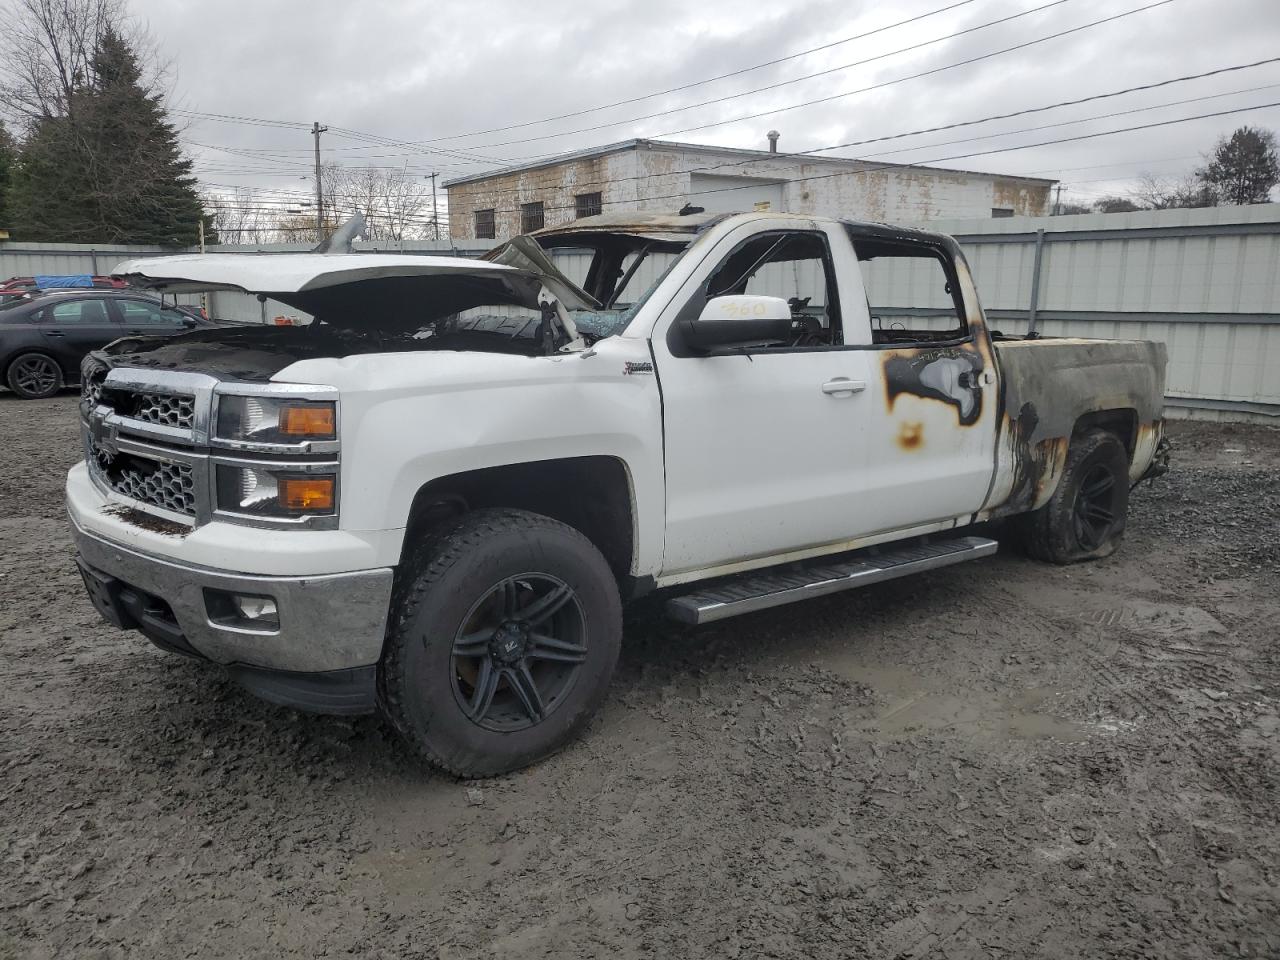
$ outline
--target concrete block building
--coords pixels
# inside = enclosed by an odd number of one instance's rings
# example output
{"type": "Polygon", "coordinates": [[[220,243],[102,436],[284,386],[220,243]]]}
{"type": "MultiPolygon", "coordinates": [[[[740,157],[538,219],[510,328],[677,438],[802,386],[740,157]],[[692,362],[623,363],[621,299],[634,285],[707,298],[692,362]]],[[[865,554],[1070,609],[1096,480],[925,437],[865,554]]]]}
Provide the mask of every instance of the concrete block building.
{"type": "MultiPolygon", "coordinates": [[[[445,181],[448,196],[450,235],[454,240],[504,240],[524,232],[603,212],[640,211],[676,211],[687,203],[715,212],[770,210],[885,222],[922,222],[936,219],[1046,215],[1054,180],[901,164],[639,139],[623,142],[445,181]]],[[[777,134],[770,134],[770,147],[776,147],[777,134]]]]}

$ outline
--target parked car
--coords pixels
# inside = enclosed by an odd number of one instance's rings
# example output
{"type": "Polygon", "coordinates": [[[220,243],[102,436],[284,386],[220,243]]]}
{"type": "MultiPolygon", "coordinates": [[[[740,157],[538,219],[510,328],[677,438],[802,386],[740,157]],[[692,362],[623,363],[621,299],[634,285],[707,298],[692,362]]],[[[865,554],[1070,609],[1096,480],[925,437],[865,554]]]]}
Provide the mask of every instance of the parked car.
{"type": "Polygon", "coordinates": [[[90,352],[126,335],[170,335],[215,325],[189,309],[165,305],[141,292],[112,289],[86,289],[29,294],[11,302],[0,301],[0,373],[6,386],[23,399],[37,399],[51,396],[65,385],[78,383],[81,360],[90,352]]]}
{"type": "Polygon", "coordinates": [[[0,283],[0,297],[11,296],[18,296],[42,290],[94,288],[99,289],[125,289],[129,286],[126,281],[115,277],[77,274],[75,275],[48,275],[21,277],[12,277],[0,283]]]}
{"type": "Polygon", "coordinates": [[[310,326],[209,331],[158,344],[122,341],[87,358],[82,434],[88,458],[69,472],[65,494],[88,595],[108,623],[140,631],[162,648],[222,664],[249,690],[274,702],[337,714],[379,711],[422,757],[461,776],[491,775],[538,761],[577,735],[604,698],[622,643],[622,603],[661,588],[673,619],[698,624],[988,556],[998,544],[972,525],[1007,518],[1016,524],[1032,557],[1061,564],[1107,556],[1120,545],[1131,484],[1163,471],[1164,345],[1154,342],[1008,337],[990,332],[965,257],[950,237],[889,226],[767,213],[597,216],[514,239],[482,260],[373,254],[221,255],[134,260],[116,271],[155,289],[234,288],[267,295],[317,318],[310,326]],[[586,269],[580,287],[555,266],[558,250],[586,269]]]}

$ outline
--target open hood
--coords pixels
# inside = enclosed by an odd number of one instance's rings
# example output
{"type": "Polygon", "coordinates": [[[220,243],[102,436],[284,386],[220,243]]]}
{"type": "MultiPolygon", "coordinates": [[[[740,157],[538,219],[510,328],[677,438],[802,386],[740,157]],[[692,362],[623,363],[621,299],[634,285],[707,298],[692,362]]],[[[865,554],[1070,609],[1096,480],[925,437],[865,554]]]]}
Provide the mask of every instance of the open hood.
{"type": "Polygon", "coordinates": [[[134,285],[169,293],[191,293],[213,290],[234,290],[286,300],[276,294],[298,294],[347,284],[384,279],[450,275],[505,281],[517,286],[542,285],[542,278],[532,271],[460,257],[406,255],[402,254],[212,253],[138,259],[119,263],[112,272],[134,285]]]}
{"type": "Polygon", "coordinates": [[[601,306],[599,301],[575,284],[556,267],[551,257],[532,237],[525,235],[516,237],[484,255],[484,262],[516,268],[536,275],[567,309],[599,310],[601,306]]]}

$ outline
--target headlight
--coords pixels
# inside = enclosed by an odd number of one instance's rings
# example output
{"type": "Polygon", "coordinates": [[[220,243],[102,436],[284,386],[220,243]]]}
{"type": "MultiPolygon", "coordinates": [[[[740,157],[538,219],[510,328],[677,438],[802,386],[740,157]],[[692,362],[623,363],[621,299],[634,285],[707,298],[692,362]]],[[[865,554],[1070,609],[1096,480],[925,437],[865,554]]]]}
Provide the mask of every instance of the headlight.
{"type": "Polygon", "coordinates": [[[310,440],[336,440],[336,410],[334,402],[302,401],[264,397],[222,395],[218,405],[216,436],[220,439],[266,443],[294,443],[310,440]]]}
{"type": "Polygon", "coordinates": [[[261,466],[231,466],[219,464],[216,471],[217,505],[219,510],[248,515],[275,518],[287,518],[335,514],[337,475],[319,473],[301,474],[282,465],[281,469],[267,469],[261,466]]]}

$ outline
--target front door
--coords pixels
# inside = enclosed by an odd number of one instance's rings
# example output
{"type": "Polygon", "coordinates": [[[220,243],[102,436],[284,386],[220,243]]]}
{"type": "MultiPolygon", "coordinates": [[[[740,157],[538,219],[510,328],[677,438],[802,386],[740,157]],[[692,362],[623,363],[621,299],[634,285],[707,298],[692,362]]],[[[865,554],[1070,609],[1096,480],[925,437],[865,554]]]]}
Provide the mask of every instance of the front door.
{"type": "Polygon", "coordinates": [[[43,337],[61,364],[70,382],[78,379],[80,362],[86,354],[122,336],[122,329],[111,317],[104,297],[76,297],[53,301],[40,312],[38,323],[43,337]]]}
{"type": "Polygon", "coordinates": [[[851,259],[847,239],[820,229],[796,230],[793,221],[778,221],[788,228],[762,233],[756,223],[727,234],[680,292],[671,309],[696,316],[710,297],[726,294],[775,295],[791,301],[796,336],[791,343],[737,355],[706,356],[690,353],[660,324],[653,341],[664,406],[667,524],[663,571],[666,576],[841,540],[866,522],[854,492],[862,459],[870,359],[867,351],[843,350],[842,304],[851,297],[842,278],[857,277],[856,264],[837,265],[841,257],[851,259]]]}

